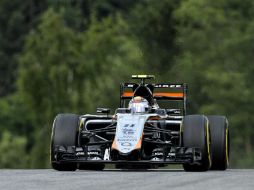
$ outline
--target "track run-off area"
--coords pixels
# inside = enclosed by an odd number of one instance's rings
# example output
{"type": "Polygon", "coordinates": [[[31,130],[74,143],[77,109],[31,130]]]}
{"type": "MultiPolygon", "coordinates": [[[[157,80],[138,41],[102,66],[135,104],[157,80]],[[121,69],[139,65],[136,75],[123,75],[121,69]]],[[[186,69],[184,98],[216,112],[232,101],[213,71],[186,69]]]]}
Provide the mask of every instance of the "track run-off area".
{"type": "Polygon", "coordinates": [[[162,190],[167,189],[210,190],[222,189],[225,190],[254,190],[254,170],[250,169],[229,169],[225,171],[192,172],[185,172],[184,170],[166,169],[139,171],[131,170],[112,170],[96,171],[78,170],[74,172],[61,172],[50,169],[34,170],[14,170],[0,169],[0,190],[77,190],[124,190],[122,189],[131,190],[162,190]]]}

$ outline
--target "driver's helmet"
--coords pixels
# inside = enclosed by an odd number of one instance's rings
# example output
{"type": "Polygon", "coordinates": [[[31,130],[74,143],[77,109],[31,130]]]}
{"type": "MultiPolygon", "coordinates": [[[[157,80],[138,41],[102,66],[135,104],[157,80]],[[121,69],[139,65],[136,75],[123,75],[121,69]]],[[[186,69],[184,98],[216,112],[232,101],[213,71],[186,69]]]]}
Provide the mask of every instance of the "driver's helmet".
{"type": "Polygon", "coordinates": [[[129,106],[128,106],[131,111],[131,113],[143,113],[147,111],[149,107],[149,105],[148,101],[144,98],[141,97],[141,96],[137,96],[135,97],[129,102],[129,106]]]}

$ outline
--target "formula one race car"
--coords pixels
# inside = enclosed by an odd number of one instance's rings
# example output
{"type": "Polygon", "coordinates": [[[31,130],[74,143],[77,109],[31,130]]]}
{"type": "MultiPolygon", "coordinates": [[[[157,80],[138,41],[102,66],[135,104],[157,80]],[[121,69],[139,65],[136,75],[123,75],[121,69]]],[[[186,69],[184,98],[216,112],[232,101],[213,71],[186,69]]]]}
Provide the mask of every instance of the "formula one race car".
{"type": "Polygon", "coordinates": [[[109,115],[110,110],[106,108],[97,108],[97,115],[92,115],[58,114],[55,119],[53,124],[51,142],[51,164],[54,169],[62,171],[73,171],[77,169],[94,170],[103,170],[106,164],[115,164],[116,168],[123,169],[148,169],[161,167],[171,164],[182,164],[185,171],[206,171],[210,169],[217,170],[226,170],[229,164],[229,131],[228,122],[225,116],[186,115],[187,91],[187,84],[164,83],[160,84],[145,83],[145,80],[155,78],[151,75],[133,75],[132,78],[141,80],[141,83],[122,83],[120,86],[120,107],[116,109],[114,115],[109,115]]]}

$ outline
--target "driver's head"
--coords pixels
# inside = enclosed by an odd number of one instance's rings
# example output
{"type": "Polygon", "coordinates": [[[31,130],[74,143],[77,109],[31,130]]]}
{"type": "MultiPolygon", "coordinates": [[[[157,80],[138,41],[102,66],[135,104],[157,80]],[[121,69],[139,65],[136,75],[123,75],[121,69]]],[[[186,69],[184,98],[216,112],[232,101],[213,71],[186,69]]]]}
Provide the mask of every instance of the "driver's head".
{"type": "Polygon", "coordinates": [[[132,113],[143,113],[147,111],[149,106],[148,101],[144,98],[141,97],[141,96],[137,96],[135,97],[131,100],[129,104],[129,108],[130,108],[132,113]]]}

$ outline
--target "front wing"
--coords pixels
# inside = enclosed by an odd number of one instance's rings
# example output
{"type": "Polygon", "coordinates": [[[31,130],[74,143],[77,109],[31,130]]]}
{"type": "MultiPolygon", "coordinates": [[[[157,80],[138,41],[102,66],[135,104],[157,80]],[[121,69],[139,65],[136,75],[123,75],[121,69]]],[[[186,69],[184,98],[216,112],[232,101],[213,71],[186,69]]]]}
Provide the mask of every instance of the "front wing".
{"type": "Polygon", "coordinates": [[[162,156],[162,159],[152,160],[128,160],[128,158],[123,160],[112,160],[110,157],[110,153],[109,151],[104,153],[104,158],[102,159],[95,159],[96,157],[91,158],[90,155],[91,153],[87,152],[81,147],[70,146],[66,147],[62,146],[57,146],[54,150],[54,156],[56,161],[53,162],[60,163],[80,163],[97,164],[101,163],[106,164],[182,164],[186,163],[193,164],[199,164],[199,163],[201,159],[201,152],[199,148],[197,148],[175,147],[174,152],[170,152],[166,153],[162,156]]]}

